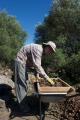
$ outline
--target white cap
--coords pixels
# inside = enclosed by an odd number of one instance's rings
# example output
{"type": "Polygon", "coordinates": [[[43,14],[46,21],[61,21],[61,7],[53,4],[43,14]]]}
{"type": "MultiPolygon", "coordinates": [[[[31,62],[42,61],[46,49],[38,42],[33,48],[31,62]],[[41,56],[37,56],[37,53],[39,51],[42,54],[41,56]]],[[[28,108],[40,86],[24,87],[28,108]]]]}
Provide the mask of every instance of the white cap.
{"type": "Polygon", "coordinates": [[[55,52],[56,46],[56,44],[54,42],[50,41],[46,43],[42,43],[45,45],[48,45],[52,48],[55,53],[56,51],[55,52]]]}

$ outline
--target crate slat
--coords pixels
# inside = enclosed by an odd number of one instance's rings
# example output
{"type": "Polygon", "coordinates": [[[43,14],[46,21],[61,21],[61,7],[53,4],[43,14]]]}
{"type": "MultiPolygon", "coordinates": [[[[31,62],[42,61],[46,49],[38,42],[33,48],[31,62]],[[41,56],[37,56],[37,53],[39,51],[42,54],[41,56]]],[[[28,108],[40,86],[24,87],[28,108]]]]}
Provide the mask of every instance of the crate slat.
{"type": "Polygon", "coordinates": [[[44,92],[51,93],[49,92],[54,93],[59,92],[57,93],[64,92],[75,92],[75,89],[71,86],[59,78],[52,78],[50,79],[57,80],[63,84],[64,85],[66,86],[64,87],[65,86],[60,87],[50,86],[41,87],[39,83],[38,81],[37,83],[38,92],[44,92]]]}

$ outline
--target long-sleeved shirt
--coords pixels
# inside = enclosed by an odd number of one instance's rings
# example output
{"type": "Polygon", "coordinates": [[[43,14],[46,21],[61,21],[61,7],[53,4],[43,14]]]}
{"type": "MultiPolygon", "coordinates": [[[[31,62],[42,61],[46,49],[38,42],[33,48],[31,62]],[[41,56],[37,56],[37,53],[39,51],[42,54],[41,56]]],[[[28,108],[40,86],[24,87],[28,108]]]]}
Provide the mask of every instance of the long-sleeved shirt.
{"type": "Polygon", "coordinates": [[[36,44],[29,44],[24,46],[19,50],[19,52],[17,54],[16,60],[20,62],[22,64],[24,64],[22,65],[28,67],[26,68],[33,67],[34,67],[37,73],[43,76],[43,78],[48,79],[49,78],[45,72],[41,65],[41,60],[43,52],[43,48],[42,45],[36,44]]]}

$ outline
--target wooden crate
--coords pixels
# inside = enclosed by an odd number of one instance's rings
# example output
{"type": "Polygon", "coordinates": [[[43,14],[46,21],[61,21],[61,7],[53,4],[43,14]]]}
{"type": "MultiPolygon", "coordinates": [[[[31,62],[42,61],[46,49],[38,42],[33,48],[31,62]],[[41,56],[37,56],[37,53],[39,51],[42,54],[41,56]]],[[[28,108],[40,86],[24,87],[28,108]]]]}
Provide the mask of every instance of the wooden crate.
{"type": "Polygon", "coordinates": [[[52,79],[54,80],[52,81],[57,80],[63,84],[63,86],[61,87],[49,86],[41,87],[39,83],[39,81],[37,81],[37,85],[38,93],[43,93],[41,92],[46,93],[57,93],[68,92],[66,93],[71,92],[75,92],[75,89],[71,86],[59,78],[50,78],[52,79]]]}

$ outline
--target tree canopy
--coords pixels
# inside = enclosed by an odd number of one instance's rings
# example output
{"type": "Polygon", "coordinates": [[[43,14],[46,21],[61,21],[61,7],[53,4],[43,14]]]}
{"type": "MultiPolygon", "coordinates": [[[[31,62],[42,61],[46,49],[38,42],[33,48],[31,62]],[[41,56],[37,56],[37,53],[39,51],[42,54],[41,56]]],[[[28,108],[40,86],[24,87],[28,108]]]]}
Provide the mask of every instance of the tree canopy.
{"type": "MultiPolygon", "coordinates": [[[[46,16],[45,17],[42,23],[39,23],[36,27],[35,33],[35,37],[34,41],[37,43],[41,43],[40,44],[44,42],[51,41],[55,42],[57,46],[57,50],[56,54],[52,56],[50,60],[52,62],[49,62],[48,67],[46,65],[45,69],[47,69],[49,68],[53,73],[56,72],[57,72],[58,76],[62,77],[63,78],[68,80],[69,81],[73,81],[71,82],[78,81],[79,83],[80,79],[79,75],[80,73],[80,64],[79,66],[80,56],[79,58],[80,52],[79,53],[80,49],[80,0],[53,0],[53,2],[50,10],[48,15],[46,16]],[[51,70],[50,68],[51,66],[51,70]]],[[[46,62],[48,62],[48,60],[47,58],[46,62]]],[[[45,62],[44,60],[43,62],[45,62]]]]}
{"type": "Polygon", "coordinates": [[[16,19],[15,16],[9,15],[8,14],[6,10],[4,8],[4,10],[0,12],[0,63],[6,65],[4,64],[9,65],[10,65],[12,60],[14,59],[16,54],[20,48],[24,43],[26,39],[27,35],[27,32],[23,30],[20,24],[16,19]]]}

